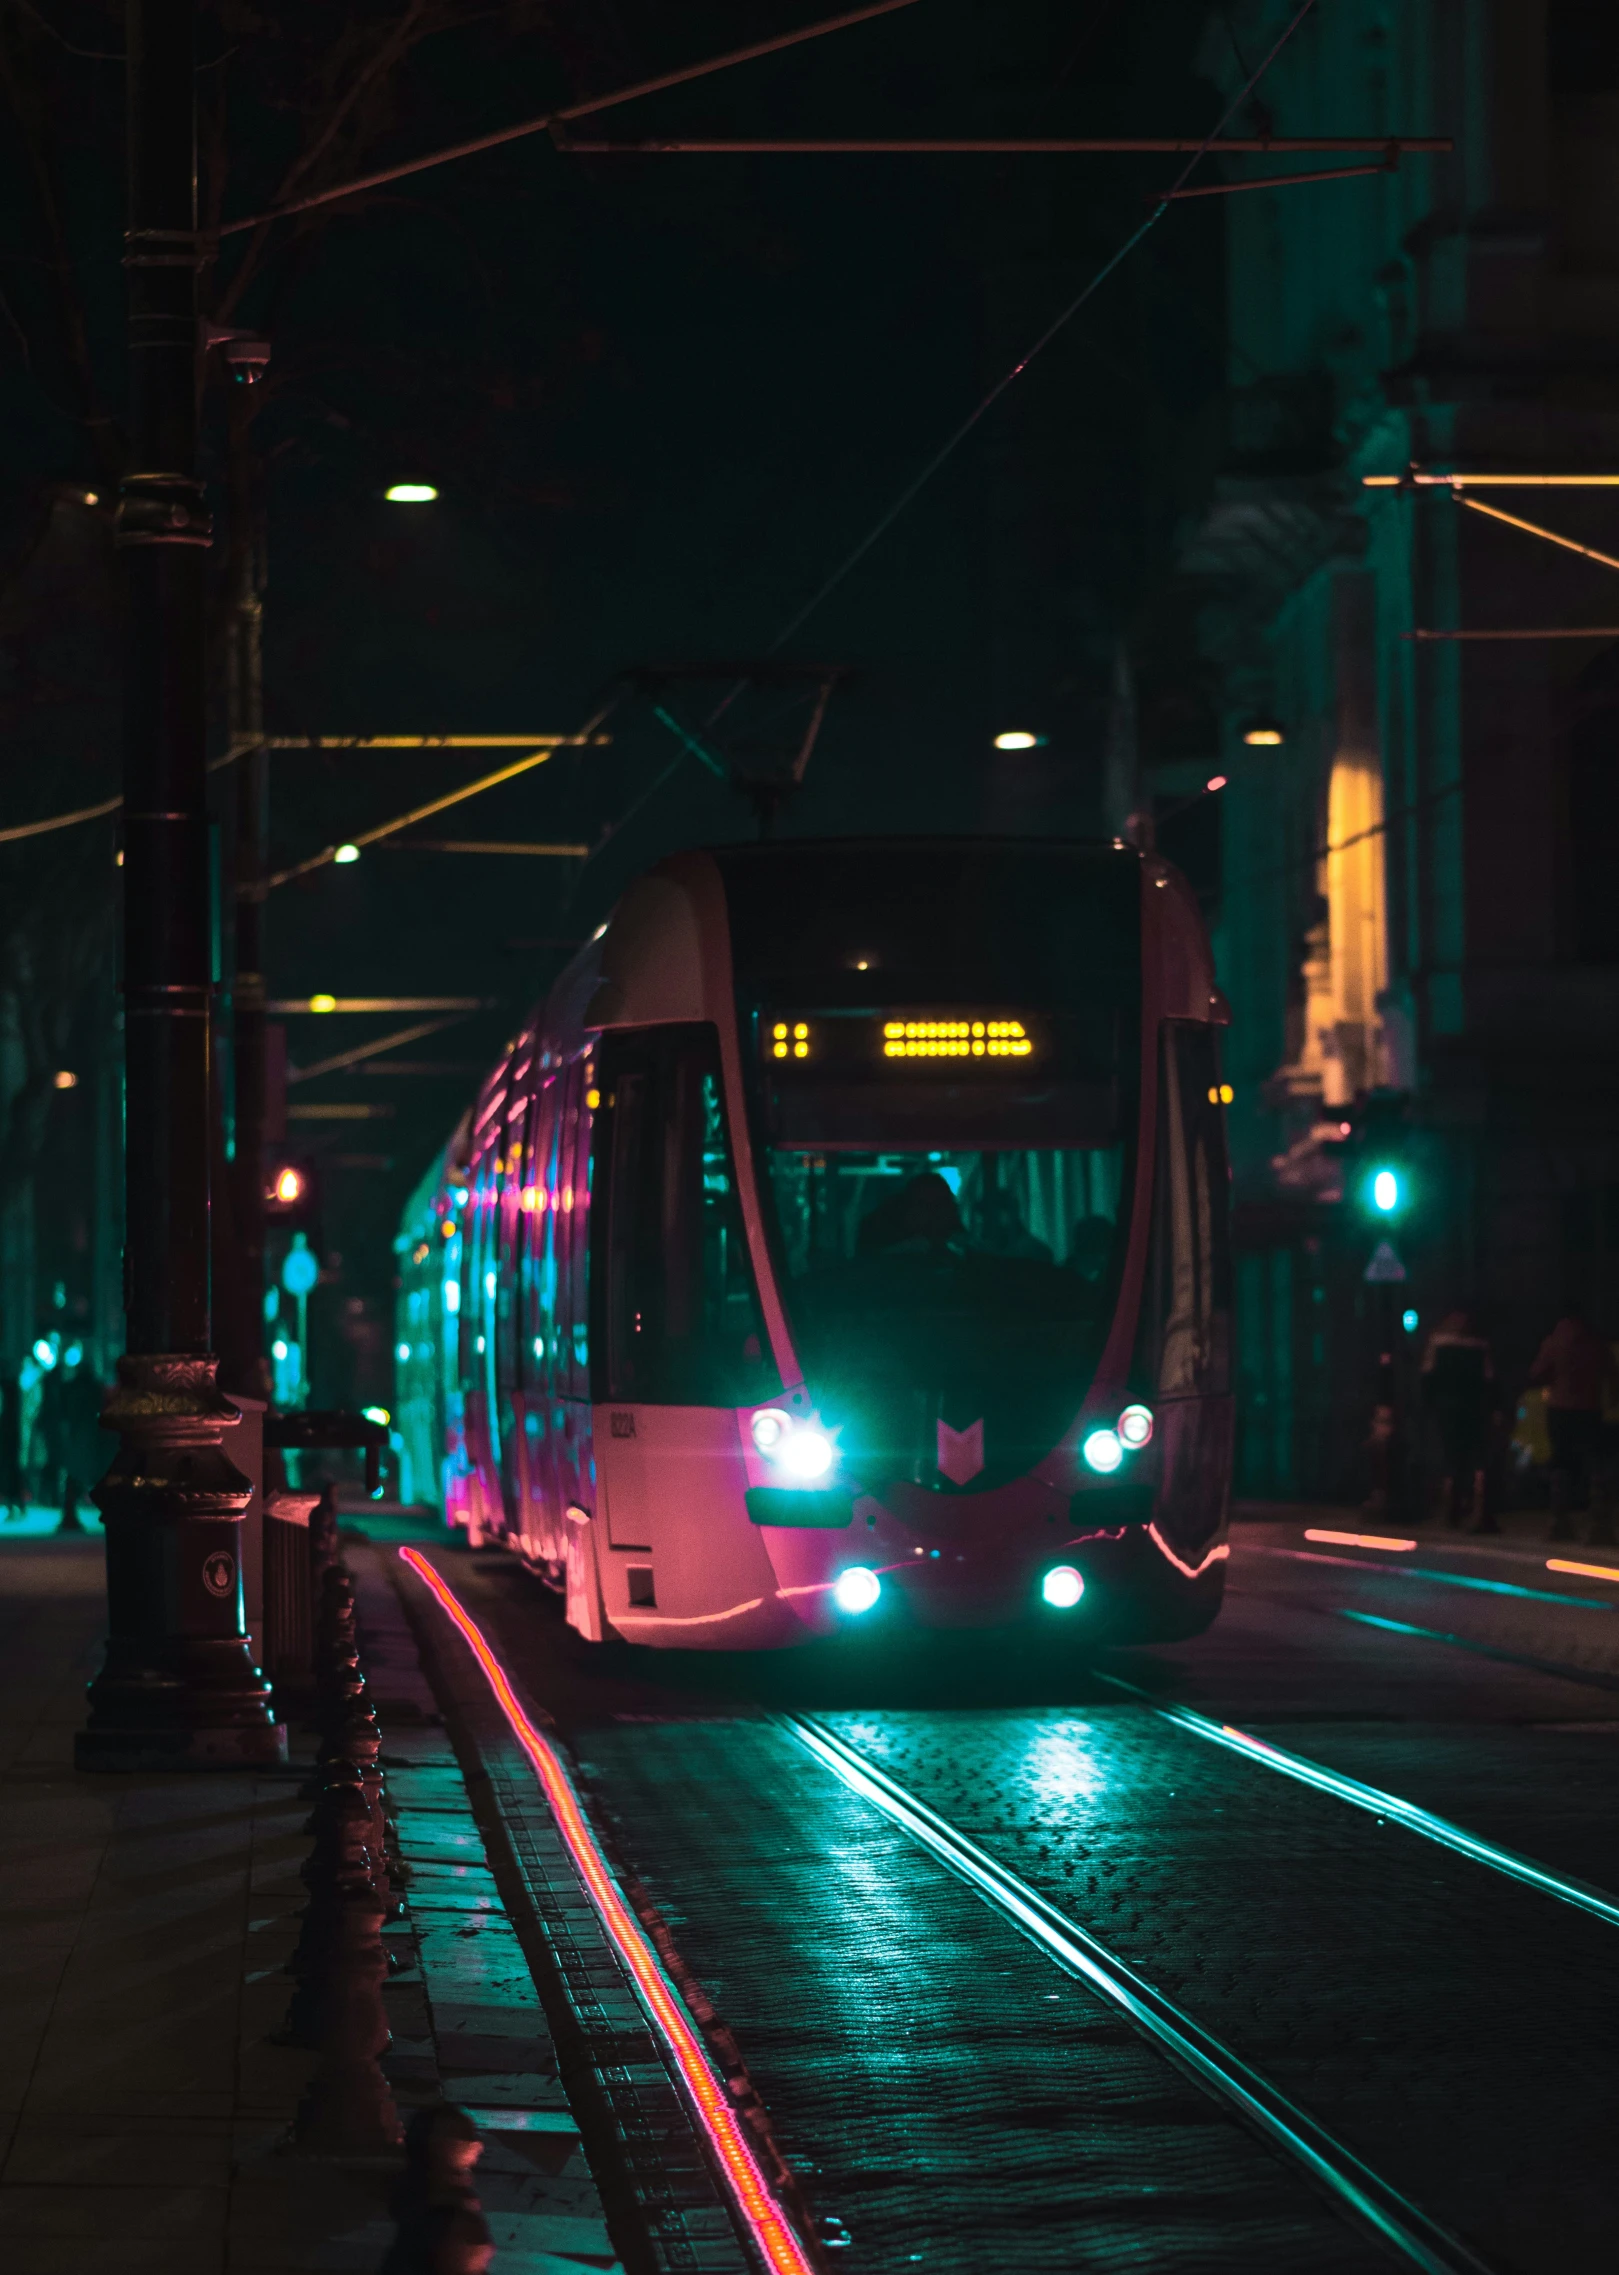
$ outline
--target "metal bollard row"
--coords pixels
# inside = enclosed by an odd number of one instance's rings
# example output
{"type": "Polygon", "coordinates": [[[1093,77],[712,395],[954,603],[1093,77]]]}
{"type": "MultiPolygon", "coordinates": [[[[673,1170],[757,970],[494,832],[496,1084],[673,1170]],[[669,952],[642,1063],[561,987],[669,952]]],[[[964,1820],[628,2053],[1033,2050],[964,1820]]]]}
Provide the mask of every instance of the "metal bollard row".
{"type": "MultiPolygon", "coordinates": [[[[335,1557],[335,1540],[320,1566],[313,1635],[314,1703],[320,1737],[309,1830],[314,1845],[302,1872],[310,1895],[292,1968],[298,1980],[285,2027],[289,2041],[319,2049],[320,2061],[294,2123],[293,2146],[306,2154],[340,2156],[388,2156],[401,2142],[399,2119],[379,2061],[391,2042],[382,1992],[390,1966],[381,1931],[400,1905],[390,1860],[378,1723],[359,1658],[352,1578],[335,1557]]],[[[312,1517],[312,1566],[321,1541],[312,1517]]]]}

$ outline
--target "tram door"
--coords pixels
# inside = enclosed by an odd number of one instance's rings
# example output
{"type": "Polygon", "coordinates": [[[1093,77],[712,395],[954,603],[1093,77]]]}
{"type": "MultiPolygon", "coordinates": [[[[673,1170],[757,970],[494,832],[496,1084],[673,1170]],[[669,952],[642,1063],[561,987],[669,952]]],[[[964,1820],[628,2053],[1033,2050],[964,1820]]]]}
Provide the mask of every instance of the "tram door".
{"type": "Polygon", "coordinates": [[[716,1500],[737,1485],[737,1408],[779,1391],[766,1340],[737,1199],[715,1028],[706,1023],[611,1033],[602,1037],[593,1185],[595,1228],[592,1297],[598,1509],[605,1505],[606,1539],[612,1558],[636,1561],[630,1600],[677,1616],[712,1599],[716,1500]]]}

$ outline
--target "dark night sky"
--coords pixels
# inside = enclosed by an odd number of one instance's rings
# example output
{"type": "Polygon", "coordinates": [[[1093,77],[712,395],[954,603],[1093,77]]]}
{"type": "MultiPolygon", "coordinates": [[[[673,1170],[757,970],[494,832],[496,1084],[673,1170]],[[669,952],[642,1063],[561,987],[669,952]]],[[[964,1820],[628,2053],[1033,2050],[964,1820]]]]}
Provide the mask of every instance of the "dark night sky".
{"type": "MultiPolygon", "coordinates": [[[[267,701],[281,732],[568,729],[628,664],[758,654],[968,410],[1137,221],[1172,160],[566,157],[538,138],[397,186],[289,241],[237,317],[270,330],[275,354],[258,415],[268,494],[267,701]],[[385,483],[414,476],[441,488],[430,509],[383,504],[385,483]]],[[[1113,644],[1147,622],[1218,436],[1220,226],[1208,206],[1173,212],[785,651],[850,664],[789,830],[1093,828],[1113,644]],[[1034,759],[996,762],[989,738],[1012,723],[1050,736],[1034,759]]],[[[582,134],[1203,132],[1218,105],[1192,69],[1201,5],[924,0],[888,19],[603,116],[582,134]]],[[[751,829],[742,803],[689,759],[582,876],[561,864],[379,853],[275,897],[271,991],[499,994],[503,1012],[419,1047],[463,1061],[485,1059],[561,958],[507,942],[588,930],[632,873],[669,848],[751,829]]],[[[785,27],[813,9],[631,6],[450,32],[411,64],[367,162],[410,153],[785,27]]],[[[611,753],[564,759],[445,818],[443,835],[597,840],[669,762],[675,746],[642,708],[617,714],[611,753]]],[[[319,1092],[395,1105],[362,1139],[396,1166],[332,1182],[351,1285],[383,1292],[391,1217],[472,1086],[333,1077],[319,1092]]],[[[275,761],[276,854],[294,858],[482,768],[475,759],[291,756],[275,761]]],[[[305,5],[240,20],[226,72],[234,142],[227,212],[263,200],[292,127],[263,96],[292,84],[287,53],[324,15],[305,5]]],[[[39,356],[0,368],[0,476],[18,529],[41,477],[95,476],[82,430],[41,407],[39,356]]],[[[74,170],[74,223],[108,399],[118,400],[116,198],[102,139],[74,170]]],[[[116,129],[117,66],[64,61],[69,83],[116,129]]],[[[79,44],[115,45],[116,18],[83,14],[79,44]]],[[[38,282],[4,270],[26,329],[38,282]]],[[[25,184],[14,179],[12,247],[29,232],[25,184]]],[[[338,1049],[362,1031],[320,1021],[319,1046],[338,1049]]],[[[292,1057],[315,1056],[308,1020],[294,1025],[292,1057]]]]}

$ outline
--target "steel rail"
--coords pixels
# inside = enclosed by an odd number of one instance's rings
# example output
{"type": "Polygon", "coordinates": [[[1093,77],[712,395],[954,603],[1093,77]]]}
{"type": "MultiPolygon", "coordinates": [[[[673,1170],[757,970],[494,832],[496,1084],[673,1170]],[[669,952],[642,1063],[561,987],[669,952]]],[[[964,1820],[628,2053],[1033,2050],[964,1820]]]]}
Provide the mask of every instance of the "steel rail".
{"type": "Polygon", "coordinates": [[[527,1757],[579,1879],[632,1982],[654,2030],[665,2047],[688,2104],[712,2152],[746,2238],[771,2275],[815,2275],[815,2264],[768,2184],[724,2078],[718,2073],[662,1960],[628,1906],[586,1816],[559,1752],[524,1710],[505,1671],[479,1627],[429,1560],[413,1547],[400,1546],[398,1554],[456,1628],[480,1667],[520,1748],[527,1757]]]}
{"type": "Polygon", "coordinates": [[[1156,1717],[1181,1730],[1406,1829],[1540,1892],[1554,1897],[1619,1926],[1619,1901],[1590,1883],[1552,1872],[1521,1854],[1490,1841],[1391,1792],[1362,1783],[1228,1724],[1221,1724],[1181,1704],[1160,1704],[1146,1691],[1120,1677],[1095,1670],[1099,1680],[1145,1704],[1156,1717]]]}
{"type": "Polygon", "coordinates": [[[1066,1972],[1083,1981],[1120,2011],[1198,2085],[1304,2172],[1344,2215],[1425,2275],[1489,2275],[1489,2265],[1470,2246],[1408,2200],[1277,2089],[1032,1887],[831,1730],[807,1716],[781,1715],[779,1724],[846,1785],[882,1812],[1011,1922],[1066,1972]]]}

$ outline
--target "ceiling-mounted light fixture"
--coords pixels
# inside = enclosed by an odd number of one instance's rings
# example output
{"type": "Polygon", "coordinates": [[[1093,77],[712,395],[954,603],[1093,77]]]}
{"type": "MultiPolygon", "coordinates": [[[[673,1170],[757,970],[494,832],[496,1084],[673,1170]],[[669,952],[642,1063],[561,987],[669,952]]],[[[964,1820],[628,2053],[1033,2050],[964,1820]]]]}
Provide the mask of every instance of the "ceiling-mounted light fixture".
{"type": "Polygon", "coordinates": [[[994,748],[1003,751],[1021,751],[1045,746],[1047,737],[1025,730],[1004,730],[994,736],[994,748]]]}
{"type": "Polygon", "coordinates": [[[1244,729],[1242,739],[1247,746],[1272,747],[1281,746],[1285,741],[1285,735],[1281,725],[1272,719],[1267,718],[1254,721],[1244,729]]]}
{"type": "Polygon", "coordinates": [[[385,501],[396,503],[427,503],[436,501],[439,495],[435,486],[426,483],[412,482],[402,482],[391,485],[384,493],[385,501]]]}

